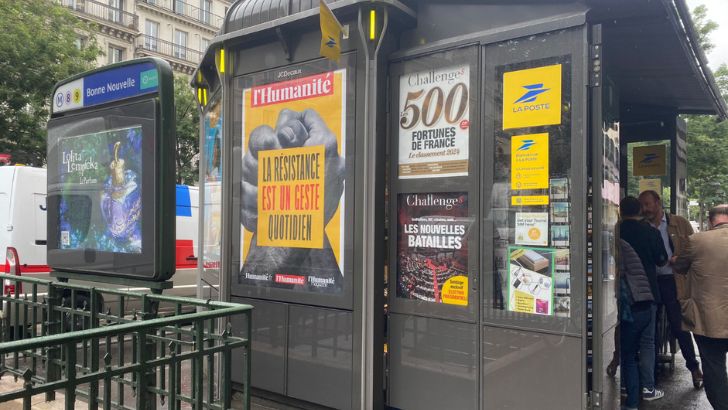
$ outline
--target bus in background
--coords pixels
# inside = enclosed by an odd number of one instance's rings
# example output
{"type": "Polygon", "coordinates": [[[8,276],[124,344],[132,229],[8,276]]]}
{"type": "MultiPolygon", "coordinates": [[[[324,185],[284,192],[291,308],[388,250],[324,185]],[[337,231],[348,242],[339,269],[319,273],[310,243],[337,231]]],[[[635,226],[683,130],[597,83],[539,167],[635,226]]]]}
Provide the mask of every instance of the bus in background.
{"type": "MultiPolygon", "coordinates": [[[[0,253],[5,256],[4,270],[0,269],[5,274],[36,277],[45,279],[49,278],[49,268],[46,261],[47,218],[46,213],[46,169],[15,165],[0,167],[0,253]]],[[[198,221],[198,188],[177,184],[176,195],[177,209],[176,216],[176,272],[172,279],[174,287],[163,292],[170,295],[195,297],[197,285],[197,243],[198,221]]],[[[8,280],[3,285],[3,294],[15,294],[14,286],[8,280]]],[[[135,288],[127,288],[131,290],[143,290],[135,288]]],[[[96,283],[88,286],[100,286],[96,283]]],[[[22,293],[22,289],[17,290],[22,293]]]]}

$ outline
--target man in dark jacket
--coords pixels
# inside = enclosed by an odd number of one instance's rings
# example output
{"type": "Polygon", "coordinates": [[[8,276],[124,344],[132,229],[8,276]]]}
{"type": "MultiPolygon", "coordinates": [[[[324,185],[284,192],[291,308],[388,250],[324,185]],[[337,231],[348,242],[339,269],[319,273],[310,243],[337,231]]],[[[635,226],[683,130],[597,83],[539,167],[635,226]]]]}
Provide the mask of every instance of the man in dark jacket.
{"type": "Polygon", "coordinates": [[[640,353],[640,337],[646,332],[651,320],[651,308],[654,303],[654,297],[641,260],[631,245],[622,239],[619,239],[619,295],[620,327],[623,332],[614,332],[620,334],[622,371],[622,383],[627,396],[623,407],[628,410],[635,410],[639,404],[640,384],[639,367],[637,361],[638,353],[640,353]]]}
{"type": "MultiPolygon", "coordinates": [[[[657,280],[657,267],[667,264],[668,256],[662,244],[659,232],[644,221],[640,215],[641,205],[636,198],[629,196],[620,201],[620,210],[622,221],[620,225],[620,237],[634,249],[642,263],[655,302],[660,302],[660,295],[657,280]]],[[[655,303],[642,303],[632,306],[633,323],[621,323],[621,343],[623,362],[626,354],[634,354],[635,350],[628,348],[634,344],[639,343],[639,367],[640,379],[638,385],[642,384],[642,399],[650,401],[663,397],[664,393],[655,387],[654,373],[655,363],[655,325],[656,307],[655,303]],[[643,329],[642,324],[647,324],[643,329]]],[[[636,408],[636,397],[632,397],[630,390],[636,387],[628,385],[627,390],[628,395],[626,408],[636,408]]]]}
{"type": "MultiPolygon", "coordinates": [[[[669,264],[657,269],[657,282],[660,290],[661,304],[664,304],[672,335],[677,339],[682,354],[685,359],[686,366],[691,373],[694,387],[699,389],[703,382],[703,376],[697,359],[691,334],[680,327],[682,321],[680,304],[678,300],[684,298],[685,286],[686,279],[680,275],[675,275],[672,268],[669,264]]],[[[664,212],[662,202],[658,193],[650,189],[641,193],[638,199],[642,206],[642,214],[651,225],[660,232],[663,245],[669,257],[680,255],[684,250],[693,231],[692,227],[686,219],[680,216],[664,212]]]]}

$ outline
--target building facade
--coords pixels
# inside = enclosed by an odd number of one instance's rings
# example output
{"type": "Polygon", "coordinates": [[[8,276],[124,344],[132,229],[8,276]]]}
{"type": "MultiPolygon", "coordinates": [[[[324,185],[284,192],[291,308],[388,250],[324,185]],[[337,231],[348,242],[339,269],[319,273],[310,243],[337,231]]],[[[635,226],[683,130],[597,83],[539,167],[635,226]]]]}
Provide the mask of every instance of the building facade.
{"type": "MultiPolygon", "coordinates": [[[[104,54],[98,57],[99,66],[140,57],[153,56],[167,60],[177,74],[190,75],[197,66],[210,41],[219,30],[231,1],[224,0],[58,0],[61,5],[71,9],[75,15],[97,26],[96,39],[104,54]]],[[[80,36],[78,45],[81,46],[89,38],[80,36]]]]}

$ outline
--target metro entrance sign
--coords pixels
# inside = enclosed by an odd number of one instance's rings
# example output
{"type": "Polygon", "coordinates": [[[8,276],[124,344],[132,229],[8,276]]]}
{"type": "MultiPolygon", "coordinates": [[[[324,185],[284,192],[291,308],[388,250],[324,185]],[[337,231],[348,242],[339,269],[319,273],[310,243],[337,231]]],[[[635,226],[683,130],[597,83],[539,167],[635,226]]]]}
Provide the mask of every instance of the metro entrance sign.
{"type": "Polygon", "coordinates": [[[163,282],[174,274],[174,219],[175,125],[172,72],[169,64],[159,59],[145,58],[125,62],[93,70],[60,82],[52,94],[52,115],[48,125],[48,264],[56,271],[65,274],[82,273],[87,281],[99,274],[106,283],[110,276],[121,276],[127,281],[163,282]]]}
{"type": "Polygon", "coordinates": [[[82,77],[57,87],[53,99],[53,113],[59,113],[152,93],[157,92],[159,85],[159,74],[155,64],[147,61],[98,72],[82,77]]]}

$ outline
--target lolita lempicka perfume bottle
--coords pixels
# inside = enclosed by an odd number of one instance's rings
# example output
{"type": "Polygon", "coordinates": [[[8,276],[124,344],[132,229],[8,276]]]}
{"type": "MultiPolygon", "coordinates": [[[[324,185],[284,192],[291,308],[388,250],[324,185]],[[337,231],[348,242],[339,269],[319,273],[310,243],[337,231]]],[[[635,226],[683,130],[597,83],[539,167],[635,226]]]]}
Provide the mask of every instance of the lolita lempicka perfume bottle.
{"type": "Polygon", "coordinates": [[[104,190],[101,196],[101,206],[108,232],[118,247],[116,251],[136,252],[141,251],[141,188],[137,181],[137,176],[135,172],[125,168],[125,160],[119,157],[121,142],[115,142],[114,147],[114,157],[109,166],[110,175],[104,185],[104,190]]]}

